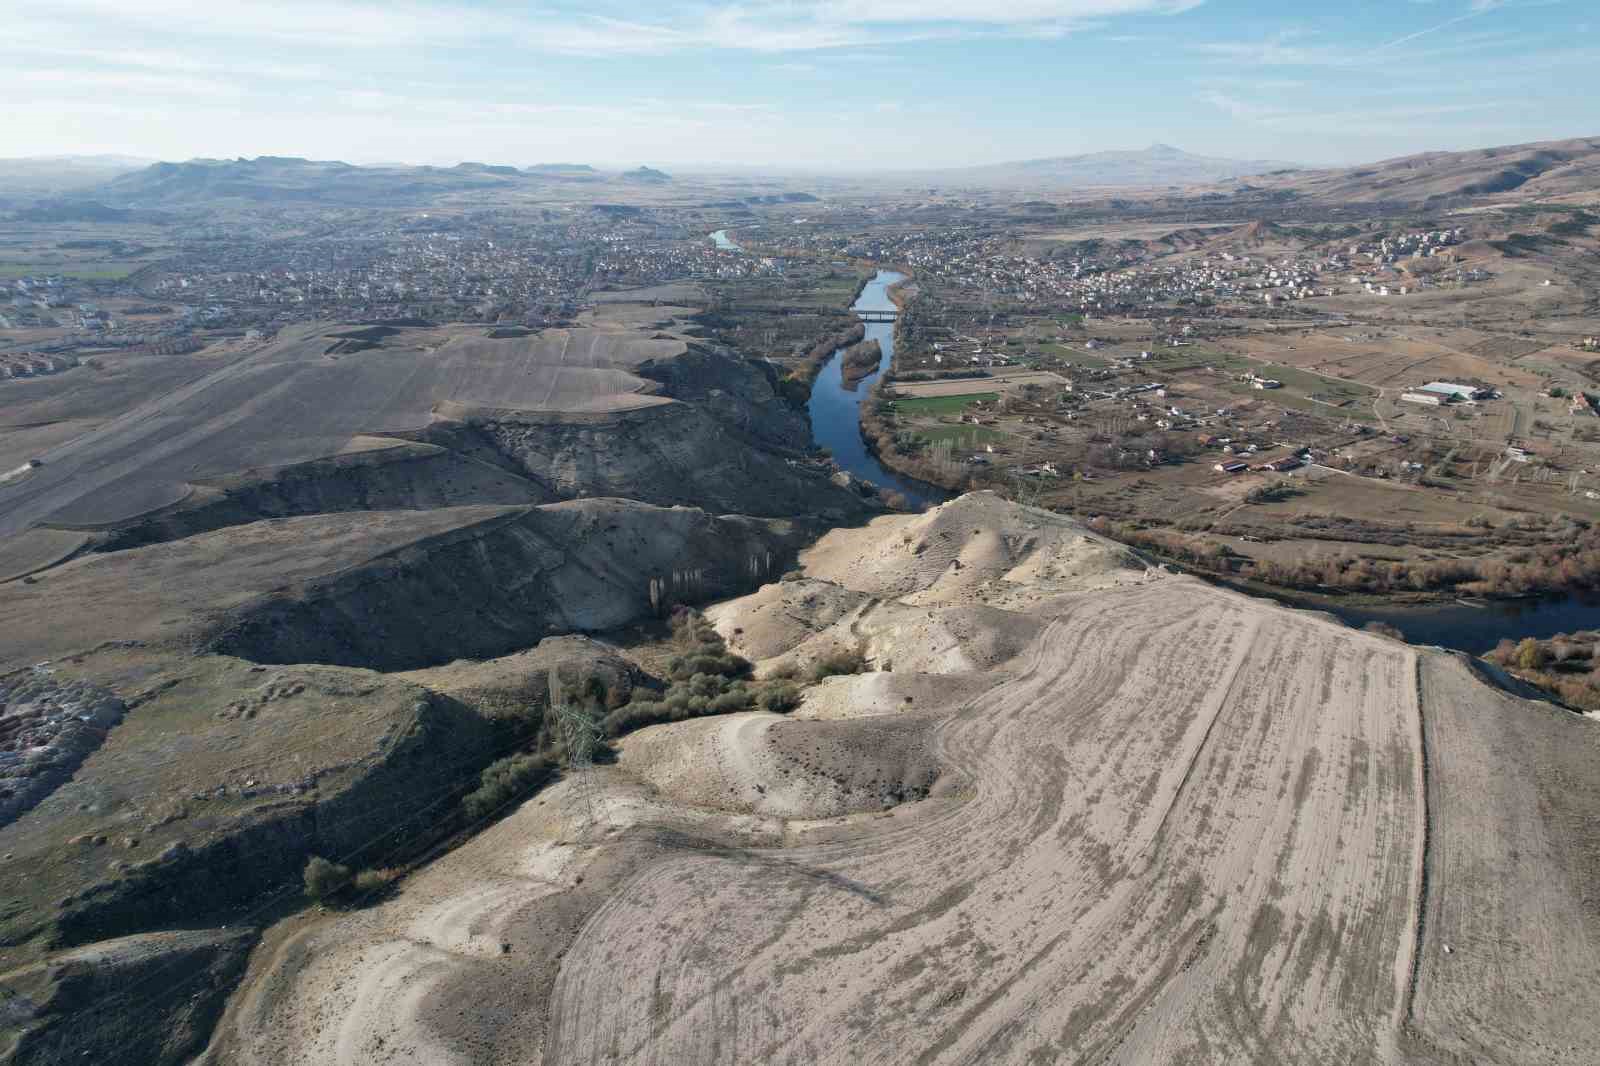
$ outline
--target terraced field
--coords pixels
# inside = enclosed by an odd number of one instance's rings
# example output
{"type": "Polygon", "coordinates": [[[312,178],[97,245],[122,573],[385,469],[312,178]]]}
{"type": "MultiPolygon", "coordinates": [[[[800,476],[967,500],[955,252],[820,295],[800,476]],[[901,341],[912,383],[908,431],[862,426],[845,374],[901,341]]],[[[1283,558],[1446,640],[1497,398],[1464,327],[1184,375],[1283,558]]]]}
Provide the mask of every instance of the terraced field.
{"type": "Polygon", "coordinates": [[[550,1061],[782,1062],[1159,1061],[1355,1061],[1377,1054],[1393,1036],[1409,973],[1420,838],[1414,661],[1408,652],[1309,618],[1265,618],[1255,606],[1188,583],[1163,583],[1086,600],[1052,624],[1011,677],[932,728],[932,744],[965,801],[939,803],[911,824],[844,843],[791,850],[780,867],[759,858],[689,856],[655,865],[606,904],[568,954],[556,987],[550,1061]],[[675,933],[640,942],[638,932],[672,914],[675,933]],[[665,1025],[657,1003],[672,996],[665,1025]]]}
{"type": "Polygon", "coordinates": [[[1065,519],[975,495],[923,516],[893,517],[829,535],[803,557],[806,576],[717,607],[716,624],[771,671],[814,645],[856,638],[878,669],[814,686],[795,716],[745,715],[652,727],[623,740],[618,764],[548,789],[374,910],[275,931],[210,1050],[213,1063],[1104,1063],[1592,1062],[1600,1026],[1591,1008],[1600,926],[1593,890],[1600,848],[1600,746],[1594,722],[1493,690],[1463,662],[1153,570],[1065,519]],[[906,655],[934,635],[986,653],[906,655]]]}

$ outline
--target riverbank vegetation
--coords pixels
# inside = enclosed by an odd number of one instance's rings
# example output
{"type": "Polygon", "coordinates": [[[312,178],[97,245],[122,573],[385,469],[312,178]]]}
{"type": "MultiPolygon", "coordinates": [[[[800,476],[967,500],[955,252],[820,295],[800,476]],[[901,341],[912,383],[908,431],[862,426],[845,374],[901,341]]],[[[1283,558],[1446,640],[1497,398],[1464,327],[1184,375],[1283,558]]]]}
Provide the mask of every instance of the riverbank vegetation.
{"type": "Polygon", "coordinates": [[[1547,593],[1570,593],[1600,589],[1600,531],[1568,516],[1530,516],[1530,520],[1547,526],[1560,538],[1526,546],[1502,546],[1503,553],[1466,558],[1420,559],[1378,559],[1347,551],[1310,555],[1292,560],[1252,558],[1213,537],[1193,536],[1172,528],[1115,520],[1101,514],[1088,523],[1099,532],[1130,545],[1215,574],[1293,590],[1390,595],[1441,594],[1508,598],[1547,593]]]}
{"type": "Polygon", "coordinates": [[[844,349],[841,358],[841,381],[847,385],[853,385],[877,370],[882,359],[882,347],[877,339],[858,341],[844,349]]]}
{"type": "Polygon", "coordinates": [[[1600,648],[1600,630],[1557,635],[1542,640],[1529,637],[1518,641],[1504,639],[1484,657],[1574,708],[1588,712],[1600,710],[1600,660],[1596,657],[1600,648]]]}

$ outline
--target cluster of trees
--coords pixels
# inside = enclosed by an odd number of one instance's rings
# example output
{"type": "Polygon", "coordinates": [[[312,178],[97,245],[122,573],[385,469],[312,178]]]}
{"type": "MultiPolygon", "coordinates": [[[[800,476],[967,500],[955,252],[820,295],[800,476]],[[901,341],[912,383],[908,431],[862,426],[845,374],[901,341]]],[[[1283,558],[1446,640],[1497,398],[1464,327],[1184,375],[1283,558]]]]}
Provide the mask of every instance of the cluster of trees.
{"type": "Polygon", "coordinates": [[[1571,634],[1560,634],[1543,641],[1531,637],[1518,641],[1503,639],[1485,658],[1515,672],[1519,676],[1555,696],[1568,705],[1586,711],[1600,710],[1600,665],[1595,662],[1596,645],[1600,635],[1593,631],[1571,634]]]}
{"type": "Polygon", "coordinates": [[[1426,563],[1373,559],[1341,553],[1336,555],[1316,556],[1290,561],[1259,559],[1243,564],[1239,572],[1247,578],[1287,588],[1310,589],[1321,587],[1372,593],[1407,591],[1432,591],[1457,587],[1476,578],[1474,562],[1465,560],[1438,561],[1426,563]]]}
{"type": "Polygon", "coordinates": [[[1098,515],[1087,524],[1097,532],[1134,547],[1145,549],[1163,557],[1177,560],[1206,570],[1221,572],[1231,570],[1238,557],[1227,545],[1217,542],[1197,542],[1170,532],[1142,528],[1131,523],[1117,522],[1098,515]]]}
{"type": "Polygon", "coordinates": [[[1309,556],[1291,561],[1267,559],[1245,560],[1222,543],[1199,543],[1169,532],[1100,517],[1089,523],[1098,531],[1128,544],[1213,571],[1236,572],[1243,577],[1286,588],[1307,589],[1327,588],[1375,594],[1403,592],[1446,592],[1498,596],[1600,589],[1600,532],[1579,522],[1549,519],[1544,531],[1561,539],[1533,546],[1518,546],[1503,555],[1466,559],[1394,560],[1376,559],[1348,553],[1309,556]]]}
{"type": "Polygon", "coordinates": [[[1580,544],[1551,544],[1497,558],[1420,561],[1378,560],[1345,554],[1287,562],[1258,560],[1243,567],[1241,573],[1256,580],[1292,588],[1331,587],[1369,593],[1447,591],[1494,596],[1506,596],[1600,588],[1600,546],[1580,544]]]}
{"type": "Polygon", "coordinates": [[[463,798],[463,808],[470,818],[479,819],[489,816],[516,799],[533,793],[553,779],[558,773],[560,763],[549,753],[520,753],[494,761],[481,773],[479,786],[463,798]]]}
{"type": "Polygon", "coordinates": [[[605,715],[600,724],[606,736],[613,737],[644,726],[706,715],[755,710],[784,714],[800,703],[800,689],[791,679],[780,678],[758,681],[751,678],[751,663],[730,651],[713,626],[697,611],[678,609],[671,618],[672,640],[676,649],[667,664],[668,687],[659,693],[639,689],[630,701],[605,715]]]}
{"type": "MultiPolygon", "coordinates": [[[[785,713],[800,704],[801,690],[793,675],[755,681],[749,661],[729,651],[720,635],[699,612],[679,606],[669,620],[672,653],[666,663],[664,689],[634,688],[630,694],[610,689],[593,675],[561,696],[569,715],[574,713],[591,723],[594,755],[604,758],[609,752],[608,741],[644,726],[706,715],[751,710],[785,713]]],[[[530,748],[496,760],[480,773],[478,786],[463,797],[462,806],[468,818],[487,818],[545,786],[573,764],[573,755],[564,748],[560,730],[551,728],[552,710],[530,748]]]]}
{"type": "Polygon", "coordinates": [[[372,897],[393,882],[399,874],[394,870],[364,870],[357,872],[347,865],[336,863],[314,854],[309,859],[303,873],[303,884],[306,895],[315,901],[324,902],[345,898],[372,897]]]}

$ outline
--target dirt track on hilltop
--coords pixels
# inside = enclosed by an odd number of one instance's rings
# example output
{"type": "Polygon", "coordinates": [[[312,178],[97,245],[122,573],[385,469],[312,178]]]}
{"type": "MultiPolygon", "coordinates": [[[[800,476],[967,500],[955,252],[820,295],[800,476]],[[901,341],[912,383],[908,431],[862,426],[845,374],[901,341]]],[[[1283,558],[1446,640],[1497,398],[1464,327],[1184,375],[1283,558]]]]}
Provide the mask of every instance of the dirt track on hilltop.
{"type": "MultiPolygon", "coordinates": [[[[619,762],[592,778],[600,822],[575,821],[577,785],[563,781],[418,876],[383,907],[317,925],[275,956],[262,956],[213,1049],[216,1063],[1116,1063],[1591,1062],[1600,923],[1592,887],[1600,850],[1596,723],[1494,691],[1458,660],[1136,565],[1070,522],[979,497],[827,537],[804,558],[812,582],[783,599],[769,589],[719,607],[717,624],[770,654],[855,615],[824,583],[837,582],[890,613],[968,611],[973,628],[1008,610],[1030,618],[1026,647],[994,666],[936,656],[919,671],[877,672],[828,680],[787,720],[758,715],[655,726],[623,740],[619,762]]],[[[883,650],[921,638],[909,620],[871,636],[883,650]]]]}
{"type": "Polygon", "coordinates": [[[654,866],[607,903],[568,954],[556,990],[551,1062],[650,1061],[716,1062],[1165,1061],[1186,1056],[1221,1061],[1351,1061],[1374,1053],[1390,1025],[1411,960],[1403,953],[1416,855],[1413,663],[1409,652],[1305,618],[1263,626],[1262,610],[1185,582],[1089,600],[1050,627],[1018,676],[956,714],[936,732],[936,749],[972,795],[894,833],[789,853],[791,863],[827,872],[837,889],[758,863],[690,856],[654,866]],[[678,915],[678,935],[640,942],[638,932],[661,914],[678,915]],[[660,975],[670,975],[671,1015],[664,1026],[655,1005],[660,975]]]}

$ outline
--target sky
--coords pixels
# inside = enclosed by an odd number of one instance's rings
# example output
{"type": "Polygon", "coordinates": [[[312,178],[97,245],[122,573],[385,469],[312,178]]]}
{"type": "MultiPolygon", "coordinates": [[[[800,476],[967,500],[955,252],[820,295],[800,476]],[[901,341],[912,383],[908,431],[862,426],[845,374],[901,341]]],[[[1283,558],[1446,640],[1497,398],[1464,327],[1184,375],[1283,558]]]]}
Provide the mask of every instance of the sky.
{"type": "Polygon", "coordinates": [[[928,169],[1169,144],[1200,154],[1330,166],[1429,151],[1600,134],[1600,92],[1595,91],[1600,5],[1591,0],[942,0],[749,0],[745,2],[570,0],[269,0],[6,0],[0,50],[0,157],[109,153],[168,160],[285,154],[353,162],[639,165],[827,170],[928,169]]]}

